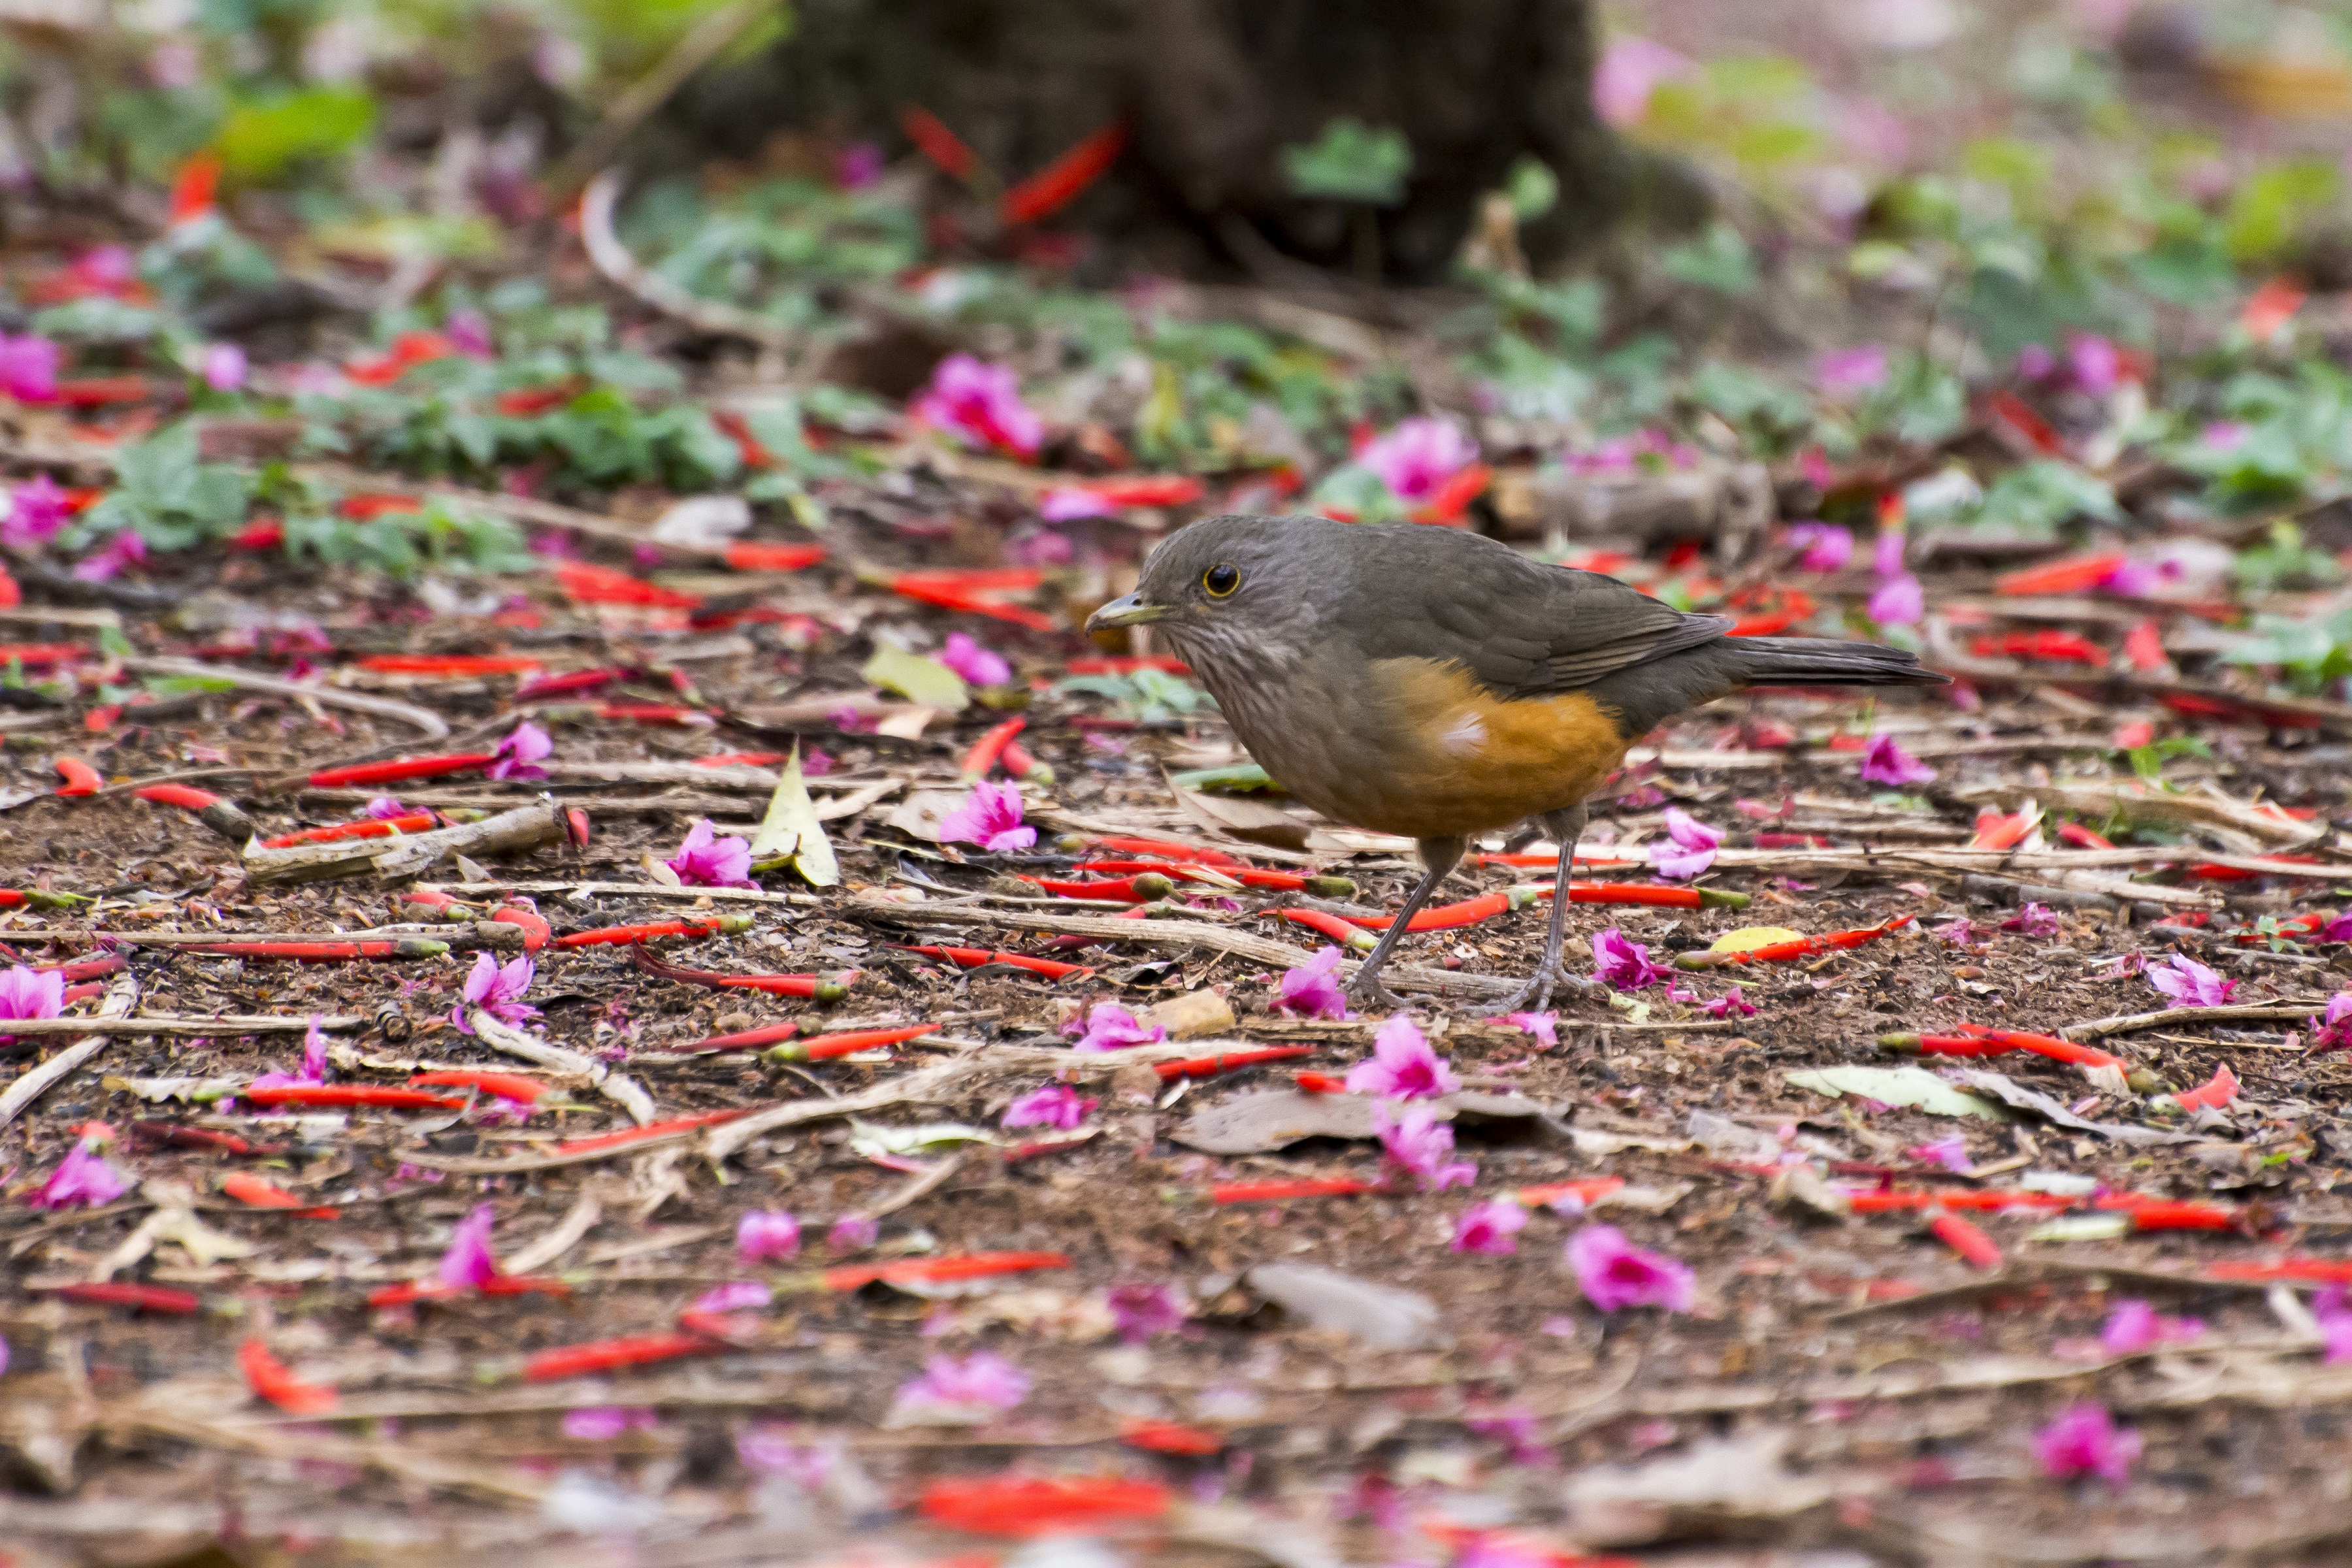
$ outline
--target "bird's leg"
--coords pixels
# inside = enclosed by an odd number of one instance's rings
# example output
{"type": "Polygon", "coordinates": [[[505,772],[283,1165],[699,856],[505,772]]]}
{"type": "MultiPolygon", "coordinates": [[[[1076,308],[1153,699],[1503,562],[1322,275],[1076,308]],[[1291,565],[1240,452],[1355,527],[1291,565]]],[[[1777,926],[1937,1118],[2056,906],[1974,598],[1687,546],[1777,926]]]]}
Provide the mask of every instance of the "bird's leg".
{"type": "Polygon", "coordinates": [[[1379,983],[1378,974],[1412,921],[1446,875],[1457,865],[1466,847],[1466,840],[1460,837],[1421,839],[1416,847],[1425,866],[1424,874],[1345,990],[1351,999],[1365,1005],[1376,1004],[1392,1008],[1402,1008],[1405,1004],[1379,983]]]}
{"type": "Polygon", "coordinates": [[[1556,881],[1542,960],[1525,985],[1503,1002],[1487,1010],[1492,1014],[1542,1010],[1556,990],[1589,990],[1589,983],[1566,972],[1563,961],[1566,920],[1573,866],[1579,840],[1587,822],[1587,807],[1580,804],[1570,809],[1546,814],[1541,820],[1560,846],[1556,870],[1556,881]]]}

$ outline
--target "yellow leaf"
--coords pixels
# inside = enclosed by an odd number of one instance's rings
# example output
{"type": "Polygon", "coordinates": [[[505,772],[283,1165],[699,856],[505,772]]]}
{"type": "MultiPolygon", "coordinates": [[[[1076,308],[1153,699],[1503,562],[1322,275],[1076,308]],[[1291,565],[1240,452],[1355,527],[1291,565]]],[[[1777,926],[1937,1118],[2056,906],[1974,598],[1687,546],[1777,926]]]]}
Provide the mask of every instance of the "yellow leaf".
{"type": "Polygon", "coordinates": [[[897,692],[918,704],[961,712],[971,700],[966,684],[952,669],[935,660],[882,644],[861,670],[861,677],[871,684],[897,692]]]}
{"type": "Polygon", "coordinates": [[[793,869],[814,887],[832,887],[841,881],[835,856],[818,819],[805,785],[796,743],[751,847],[754,860],[783,854],[790,855],[793,869]]]}
{"type": "Polygon", "coordinates": [[[1711,945],[1710,951],[1717,952],[1744,952],[1782,942],[1801,940],[1803,933],[1788,928],[1773,926],[1752,926],[1736,929],[1718,937],[1711,945]]]}

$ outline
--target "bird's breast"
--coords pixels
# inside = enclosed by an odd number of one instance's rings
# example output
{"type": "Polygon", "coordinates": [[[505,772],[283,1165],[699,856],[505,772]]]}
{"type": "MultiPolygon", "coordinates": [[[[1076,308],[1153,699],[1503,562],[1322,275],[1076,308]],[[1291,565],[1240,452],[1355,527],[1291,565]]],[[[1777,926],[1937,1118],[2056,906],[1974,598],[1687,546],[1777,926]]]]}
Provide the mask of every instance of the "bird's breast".
{"type": "Polygon", "coordinates": [[[1279,679],[1232,682],[1209,676],[1222,709],[1254,757],[1298,797],[1328,817],[1370,829],[1427,838],[1486,832],[1580,803],[1621,763],[1628,744],[1612,716],[1580,691],[1523,700],[1501,697],[1483,689],[1459,665],[1414,658],[1355,662],[1328,647],[1305,655],[1279,679]]]}

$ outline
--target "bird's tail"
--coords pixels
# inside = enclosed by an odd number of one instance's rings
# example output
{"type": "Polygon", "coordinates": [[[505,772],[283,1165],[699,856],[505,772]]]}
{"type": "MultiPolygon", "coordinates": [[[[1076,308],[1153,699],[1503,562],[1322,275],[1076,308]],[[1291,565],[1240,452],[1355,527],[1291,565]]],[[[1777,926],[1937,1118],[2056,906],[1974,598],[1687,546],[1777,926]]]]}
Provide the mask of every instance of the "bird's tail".
{"type": "Polygon", "coordinates": [[[1728,637],[1712,647],[1729,659],[1742,684],[1776,686],[1861,685],[1929,685],[1948,683],[1949,678],[1922,668],[1916,654],[1875,644],[1826,638],[1728,637]]]}

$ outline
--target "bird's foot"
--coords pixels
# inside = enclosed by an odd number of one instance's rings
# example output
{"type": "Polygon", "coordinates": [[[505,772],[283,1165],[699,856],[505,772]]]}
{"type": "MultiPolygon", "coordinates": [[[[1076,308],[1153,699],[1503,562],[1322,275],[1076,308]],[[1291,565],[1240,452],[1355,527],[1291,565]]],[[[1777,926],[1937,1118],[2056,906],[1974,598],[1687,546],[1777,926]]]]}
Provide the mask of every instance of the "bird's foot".
{"type": "Polygon", "coordinates": [[[1543,1011],[1555,992],[1580,994],[1591,991],[1593,983],[1568,972],[1563,963],[1554,961],[1538,966],[1522,987],[1502,1001],[1483,1009],[1483,1016],[1491,1016],[1521,1012],[1543,1011]]]}
{"type": "Polygon", "coordinates": [[[1410,1005],[1381,983],[1377,971],[1362,970],[1344,984],[1343,993],[1349,1002],[1362,1010],[1403,1011],[1410,1005]]]}

